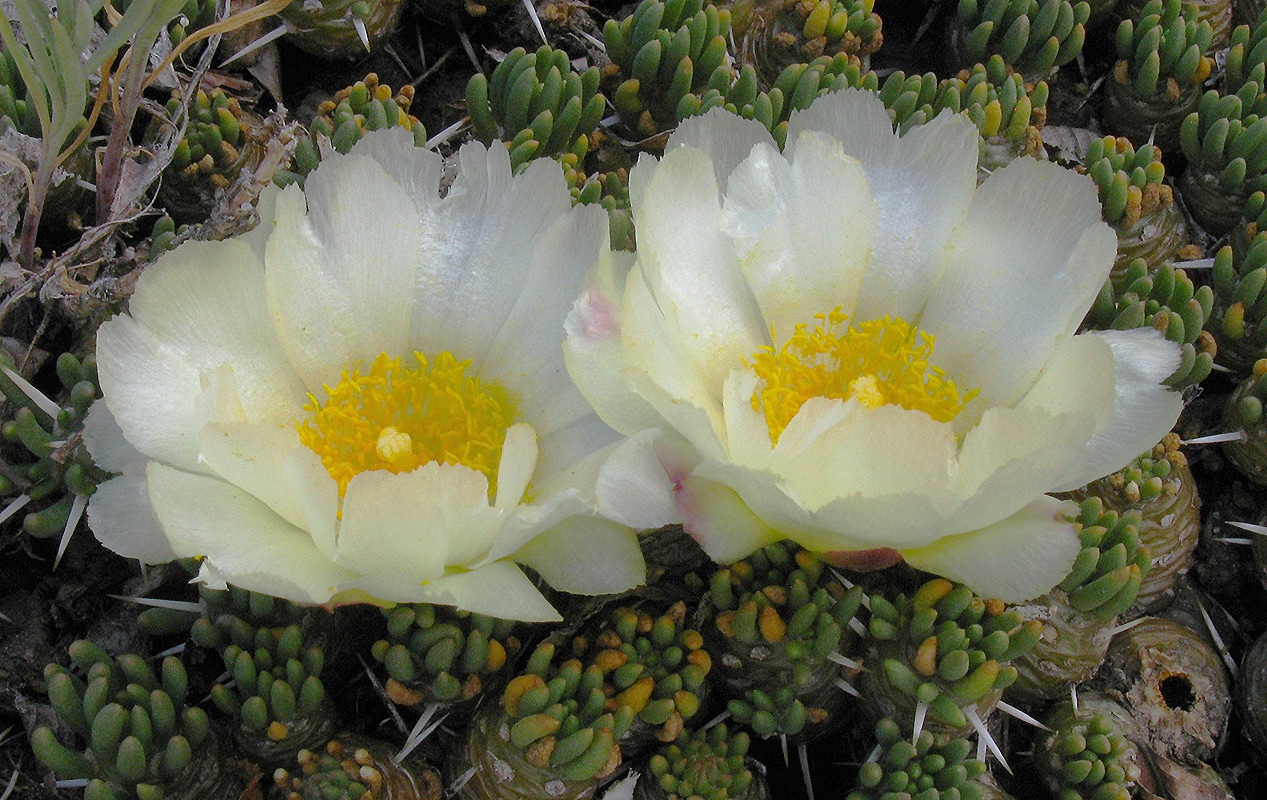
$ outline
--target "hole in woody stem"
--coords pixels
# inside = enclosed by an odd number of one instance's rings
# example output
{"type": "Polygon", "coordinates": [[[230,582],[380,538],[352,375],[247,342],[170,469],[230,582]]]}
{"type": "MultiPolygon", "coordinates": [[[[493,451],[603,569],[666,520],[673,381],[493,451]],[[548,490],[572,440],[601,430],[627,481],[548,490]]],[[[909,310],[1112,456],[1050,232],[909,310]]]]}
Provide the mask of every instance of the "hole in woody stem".
{"type": "Polygon", "coordinates": [[[1187,677],[1183,675],[1173,675],[1163,679],[1159,685],[1162,697],[1167,706],[1173,710],[1190,711],[1195,704],[1196,697],[1191,684],[1187,677]]]}

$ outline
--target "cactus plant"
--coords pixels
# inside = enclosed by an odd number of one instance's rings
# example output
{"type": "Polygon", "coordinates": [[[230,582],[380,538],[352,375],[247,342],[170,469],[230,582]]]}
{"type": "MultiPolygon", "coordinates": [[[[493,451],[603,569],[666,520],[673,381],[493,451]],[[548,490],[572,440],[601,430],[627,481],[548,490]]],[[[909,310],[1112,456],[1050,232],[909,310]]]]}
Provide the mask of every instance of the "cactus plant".
{"type": "MultiPolygon", "coordinates": [[[[198,91],[187,111],[189,118],[184,136],[177,145],[160,190],[160,200],[167,212],[179,221],[190,223],[204,220],[213,206],[216,192],[232,183],[243,169],[255,170],[264,152],[255,138],[260,120],[242,109],[239,102],[218,88],[209,93],[198,91]]],[[[176,94],[166,104],[168,119],[174,120],[182,110],[181,98],[176,94]]],[[[173,123],[164,121],[155,128],[155,135],[163,133],[173,123]]]]}
{"type": "Polygon", "coordinates": [[[682,733],[676,741],[660,746],[649,759],[633,793],[636,800],[765,800],[771,796],[763,770],[753,768],[753,763],[747,756],[750,741],[746,732],[730,730],[723,722],[706,730],[682,733]]]}
{"type": "Polygon", "coordinates": [[[392,33],[398,25],[404,6],[401,0],[309,0],[309,2],[288,4],[279,15],[286,22],[289,40],[308,53],[324,58],[359,58],[392,33]]]}
{"type": "Polygon", "coordinates": [[[1215,299],[1209,330],[1218,343],[1218,360],[1221,365],[1241,374],[1249,373],[1257,360],[1267,355],[1267,325],[1263,324],[1267,311],[1267,292],[1263,291],[1267,278],[1267,232],[1258,232],[1240,254],[1229,244],[1216,253],[1212,274],[1215,299]]]}
{"type": "Polygon", "coordinates": [[[298,770],[277,769],[273,774],[274,782],[286,800],[439,800],[445,795],[438,771],[414,754],[401,758],[394,757],[394,748],[387,743],[354,734],[339,734],[317,751],[302,749],[296,756],[298,770]]]}
{"type": "Polygon", "coordinates": [[[1067,700],[1050,709],[1043,719],[1048,730],[1039,737],[1035,745],[1035,766],[1054,796],[1062,800],[1130,800],[1135,786],[1140,777],[1139,752],[1133,743],[1123,735],[1109,715],[1086,708],[1078,709],[1067,700]]]}
{"type": "Polygon", "coordinates": [[[878,50],[883,41],[881,18],[874,12],[874,0],[745,0],[731,6],[740,64],[754,66],[766,90],[770,87],[785,68],[793,64],[806,63],[823,56],[850,55],[858,57],[863,70],[867,69],[870,55],[878,50]]]}
{"type": "Polygon", "coordinates": [[[1107,129],[1134,142],[1151,142],[1168,152],[1178,148],[1180,126],[1201,100],[1201,86],[1211,73],[1214,62],[1209,55],[1213,34],[1208,22],[1199,20],[1194,6],[1183,7],[1180,0],[1150,0],[1137,19],[1125,19],[1118,26],[1116,37],[1117,62],[1106,85],[1104,120],[1107,129]]]}
{"type": "Polygon", "coordinates": [[[1143,259],[1135,258],[1116,280],[1111,274],[1084,321],[1085,328],[1103,330],[1125,330],[1144,327],[1153,327],[1181,347],[1181,364],[1166,380],[1167,385],[1179,387],[1198,383],[1210,373],[1217,350],[1216,339],[1205,330],[1214,312],[1215,300],[1213,291],[1207,286],[1195,287],[1185,271],[1166,263],[1151,271],[1143,259]],[[1117,280],[1123,288],[1120,292],[1113,289],[1117,280]]]}
{"type": "Polygon", "coordinates": [[[878,754],[861,765],[858,775],[858,787],[846,796],[846,800],[886,800],[917,797],[923,800],[982,800],[985,787],[976,780],[985,773],[985,763],[969,757],[973,745],[965,738],[956,738],[923,730],[912,741],[902,734],[898,724],[890,719],[882,719],[875,726],[878,754]]]}
{"type": "Polygon", "coordinates": [[[1249,195],[1258,190],[1267,189],[1267,120],[1263,116],[1267,108],[1267,100],[1258,81],[1245,81],[1235,94],[1221,95],[1212,89],[1203,95],[1196,110],[1186,117],[1180,128],[1180,145],[1188,164],[1180,179],[1179,187],[1195,220],[1212,233],[1221,234],[1231,230],[1241,217],[1249,195]]]}
{"type": "Polygon", "coordinates": [[[476,138],[488,145],[498,138],[507,143],[513,168],[517,169],[534,157],[557,157],[571,151],[583,160],[589,148],[588,136],[597,126],[606,108],[606,98],[597,91],[601,75],[595,66],[579,74],[570,67],[568,54],[543,45],[531,54],[521,47],[511,51],[495,69],[490,80],[480,73],[472,76],[466,87],[466,104],[476,138]]]}
{"type": "Polygon", "coordinates": [[[1046,78],[1058,67],[1074,59],[1081,50],[1086,36],[1085,25],[1091,12],[1087,2],[1072,3],[1067,0],[989,0],[983,3],[978,0],[959,0],[955,18],[951,25],[949,53],[952,69],[970,68],[974,63],[985,63],[991,54],[999,54],[1005,62],[1031,80],[1046,78]]]}

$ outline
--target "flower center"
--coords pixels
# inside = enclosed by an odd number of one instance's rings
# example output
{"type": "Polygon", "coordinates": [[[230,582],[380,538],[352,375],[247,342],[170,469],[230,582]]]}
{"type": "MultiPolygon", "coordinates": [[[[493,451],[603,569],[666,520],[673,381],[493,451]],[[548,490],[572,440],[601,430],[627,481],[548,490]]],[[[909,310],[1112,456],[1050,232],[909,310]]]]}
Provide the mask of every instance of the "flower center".
{"type": "Polygon", "coordinates": [[[886,317],[846,327],[847,316],[838,308],[829,313],[814,317],[821,322],[812,329],[802,322],[780,348],[762,347],[748,365],[761,381],[751,400],[754,409],[764,413],[774,444],[807,399],[815,397],[853,399],[869,409],[888,404],[925,412],[936,421],[952,421],[975,395],[977,391],[961,392],[941,369],[929,365],[935,338],[900,318],[886,317]]]}
{"type": "Polygon", "coordinates": [[[414,353],[418,368],[403,368],[401,360],[381,353],[367,372],[344,371],[338,385],[325,387],[327,397],[323,404],[311,395],[305,408],[311,416],[296,423],[301,441],[321,458],[323,464],[337,484],[342,498],[352,477],[371,469],[405,473],[429,462],[468,466],[488,477],[490,498],[495,497],[497,471],[506,434],[515,417],[515,406],[508,392],[496,383],[484,383],[465,373],[470,362],[459,360],[447,350],[431,358],[421,353],[414,353]]]}

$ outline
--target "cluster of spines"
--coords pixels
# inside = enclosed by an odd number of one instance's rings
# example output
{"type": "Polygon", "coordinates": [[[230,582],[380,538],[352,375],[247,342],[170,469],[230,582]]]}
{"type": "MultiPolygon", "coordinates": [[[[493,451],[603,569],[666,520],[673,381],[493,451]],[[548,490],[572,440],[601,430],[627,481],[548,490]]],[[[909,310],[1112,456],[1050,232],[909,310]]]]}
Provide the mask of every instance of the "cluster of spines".
{"type": "Polygon", "coordinates": [[[440,777],[435,771],[411,758],[402,760],[388,757],[375,742],[355,736],[339,736],[326,743],[320,752],[304,749],[297,754],[298,772],[280,768],[273,773],[274,783],[287,800],[302,800],[311,796],[327,800],[394,800],[407,797],[423,800],[438,800],[442,795],[440,777]],[[392,793],[393,787],[399,788],[399,793],[392,793]]]}
{"type": "Polygon", "coordinates": [[[971,757],[972,745],[966,738],[954,738],[924,730],[912,741],[902,733],[897,723],[887,717],[876,724],[878,755],[861,765],[858,776],[858,787],[846,796],[846,800],[894,800],[912,798],[923,800],[981,800],[984,788],[976,779],[985,773],[985,763],[971,757]]]}
{"type": "Polygon", "coordinates": [[[827,711],[813,703],[826,682],[829,692],[838,692],[827,677],[839,670],[832,662],[845,640],[846,630],[863,602],[861,586],[846,590],[829,574],[818,557],[788,541],[761,548],[743,560],[716,571],[711,578],[709,596],[716,613],[711,626],[721,635],[725,652],[719,676],[733,697],[727,705],[732,716],[763,737],[799,734],[810,722],[824,722],[827,711]],[[751,657],[754,650],[763,654],[759,660],[751,657]]]}
{"type": "Polygon", "coordinates": [[[649,759],[642,781],[650,784],[649,790],[641,792],[641,796],[663,800],[742,800],[750,795],[748,790],[764,780],[751,770],[747,755],[751,741],[744,731],[731,731],[723,722],[705,730],[684,733],[673,743],[661,746],[649,759]]]}
{"type": "Polygon", "coordinates": [[[1249,365],[1267,353],[1267,324],[1263,323],[1267,315],[1267,232],[1258,232],[1242,256],[1238,257],[1230,244],[1225,246],[1216,253],[1212,274],[1215,297],[1215,321],[1210,327],[1220,343],[1220,350],[1228,358],[1249,365]]]}
{"type": "MultiPolygon", "coordinates": [[[[13,448],[12,474],[0,474],[0,498],[10,498],[26,507],[33,503],[40,508],[25,513],[22,529],[35,538],[47,538],[63,533],[77,500],[81,506],[107,475],[95,465],[78,435],[89,406],[100,395],[94,355],[81,359],[70,353],[62,353],[56,361],[56,371],[65,402],[53,416],[6,374],[0,369],[0,394],[13,410],[12,417],[0,423],[0,442],[13,448]]],[[[0,354],[0,366],[13,371],[14,365],[0,354]]]]}
{"type": "Polygon", "coordinates": [[[1028,76],[1039,77],[1046,76],[1055,68],[1071,61],[1080,53],[1085,39],[1085,24],[1090,14],[1090,6],[1085,2],[1072,3],[1065,0],[959,0],[953,36],[960,49],[960,66],[985,62],[991,54],[999,54],[1007,64],[1028,76]]]}
{"type": "Polygon", "coordinates": [[[1065,579],[1058,585],[1067,595],[1069,605],[1077,611],[1109,620],[1126,611],[1135,600],[1144,576],[1151,565],[1151,553],[1141,544],[1139,531],[1140,515],[1136,510],[1120,515],[1112,510],[1106,510],[1100,497],[1090,497],[1081,503],[1078,515],[1071,519],[1078,531],[1081,549],[1065,579]]]}
{"type": "Polygon", "coordinates": [[[544,45],[531,54],[521,47],[510,51],[494,71],[491,80],[478,72],[467,83],[466,104],[476,138],[488,145],[499,139],[507,142],[513,167],[517,169],[533,158],[558,156],[566,152],[574,152],[582,159],[589,150],[588,134],[595,130],[606,108],[606,98],[598,91],[600,70],[592,66],[582,74],[573,70],[567,53],[544,45]]]}
{"type": "Polygon", "coordinates": [[[626,123],[647,135],[672,127],[683,116],[677,112],[689,93],[703,93],[708,88],[723,90],[731,84],[735,76],[728,62],[727,40],[731,24],[730,11],[699,0],[643,0],[630,16],[621,21],[609,20],[603,28],[604,43],[616,74],[617,83],[612,102],[626,123]]]}
{"type": "Polygon", "coordinates": [[[1165,170],[1160,149],[1153,145],[1146,144],[1137,148],[1125,137],[1106,136],[1092,141],[1083,159],[1084,170],[1096,183],[1103,209],[1102,216],[1106,222],[1120,228],[1128,228],[1136,224],[1142,216],[1173,203],[1173,189],[1164,182],[1165,170]]]}
{"type": "MultiPolygon", "coordinates": [[[[242,126],[242,110],[236,98],[231,98],[217,87],[210,94],[199,89],[189,109],[189,120],[184,137],[176,146],[169,168],[186,181],[204,177],[218,187],[226,186],[232,176],[225,173],[239,163],[244,137],[242,126]]],[[[173,95],[166,107],[169,117],[174,119],[180,112],[181,98],[173,95]]]]}
{"type": "Polygon", "coordinates": [[[1103,330],[1127,330],[1145,327],[1156,329],[1181,348],[1181,364],[1165,381],[1170,386],[1183,386],[1198,383],[1208,375],[1212,368],[1216,345],[1205,329],[1215,310],[1215,292],[1208,286],[1195,286],[1184,270],[1165,263],[1151,271],[1143,259],[1136,258],[1128,265],[1121,278],[1122,292],[1114,292],[1112,280],[1106,282],[1087,316],[1087,327],[1103,330]]]}
{"type": "Polygon", "coordinates": [[[222,713],[240,723],[245,733],[238,739],[245,744],[256,740],[280,743],[290,739],[293,727],[301,727],[306,731],[326,727],[330,712],[320,674],[324,665],[324,654],[320,648],[304,647],[303,635],[296,624],[282,629],[258,628],[252,649],[232,644],[223,649],[222,656],[226,668],[233,681],[232,686],[218,683],[211,688],[211,699],[222,713]]]}
{"type": "Polygon", "coordinates": [[[1113,490],[1116,507],[1143,506],[1159,498],[1174,497],[1178,492],[1183,478],[1182,471],[1188,464],[1187,458],[1181,450],[1181,440],[1177,434],[1169,433],[1149,451],[1139,456],[1123,468],[1097,482],[1097,492],[1107,488],[1113,490]]]}
{"type": "Polygon", "coordinates": [[[1211,48],[1213,33],[1208,22],[1201,21],[1193,10],[1185,11],[1180,0],[1150,0],[1143,8],[1138,22],[1128,18],[1120,23],[1116,33],[1116,52],[1119,60],[1112,79],[1123,85],[1129,84],[1140,97],[1157,96],[1164,87],[1169,100],[1177,100],[1181,89],[1199,85],[1209,77],[1213,67],[1213,59],[1205,53],[1211,48]]]}
{"type": "Polygon", "coordinates": [[[983,600],[966,587],[940,578],[927,581],[910,597],[900,593],[893,602],[878,593],[870,596],[871,616],[867,630],[871,645],[879,655],[875,680],[887,687],[894,706],[908,712],[904,718],[914,720],[918,704],[926,705],[929,720],[956,731],[966,729],[970,723],[964,709],[974,709],[984,701],[988,706],[1016,679],[1017,671],[1009,662],[1032,648],[1041,637],[1042,625],[1037,621],[1028,621],[996,600],[983,600]]]}
{"type": "Polygon", "coordinates": [[[30,739],[36,756],[60,779],[86,779],[85,800],[120,800],[134,797],[140,800],[161,800],[169,789],[190,789],[178,782],[197,754],[209,746],[209,720],[201,708],[185,706],[189,681],[182,661],[170,655],[162,661],[157,675],[141,656],[130,654],[112,658],[96,644],[81,639],[70,646],[71,659],[86,673],[86,681],[59,664],[49,664],[45,671],[50,703],[63,723],[88,745],[83,752],[62,744],[48,727],[35,728],[30,739]]]}
{"type": "Polygon", "coordinates": [[[385,666],[388,676],[386,692],[396,702],[411,706],[426,702],[452,703],[473,698],[479,695],[488,676],[499,672],[518,651],[520,645],[514,634],[515,622],[429,604],[404,604],[385,611],[387,637],[376,642],[371,649],[372,656],[385,666]]]}
{"type": "Polygon", "coordinates": [[[880,97],[892,114],[896,128],[902,132],[931,120],[943,110],[965,115],[976,125],[983,141],[999,137],[1008,142],[1023,143],[1036,154],[1041,145],[1039,131],[1045,123],[1048,86],[1044,80],[1030,85],[998,55],[993,55],[983,64],[977,64],[955,76],[939,82],[933,73],[907,76],[901,72],[892,73],[885,81],[879,92],[880,97]]]}
{"type": "Polygon", "coordinates": [[[326,139],[337,153],[347,153],[367,132],[399,127],[411,132],[415,146],[424,147],[427,140],[427,133],[422,123],[409,112],[414,98],[414,87],[406,83],[394,96],[390,86],[380,83],[376,73],[368,73],[364,79],[337,92],[332,99],[321,104],[309,127],[309,135],[300,137],[297,143],[292,171],[279,171],[276,181],[280,183],[303,183],[304,178],[321,163],[320,139],[326,139]]]}
{"type": "Polygon", "coordinates": [[[1050,732],[1041,736],[1036,746],[1035,765],[1057,800],[1130,800],[1140,772],[1133,758],[1134,748],[1107,714],[1090,710],[1075,711],[1071,703],[1065,702],[1048,713],[1045,720],[1050,732]]]}

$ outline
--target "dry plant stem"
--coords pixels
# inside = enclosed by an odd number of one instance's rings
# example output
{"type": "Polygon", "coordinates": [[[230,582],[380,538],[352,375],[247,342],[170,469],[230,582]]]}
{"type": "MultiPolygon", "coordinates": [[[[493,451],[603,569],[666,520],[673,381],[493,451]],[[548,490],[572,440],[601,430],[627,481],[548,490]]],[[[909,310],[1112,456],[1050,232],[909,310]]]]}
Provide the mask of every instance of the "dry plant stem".
{"type": "MultiPolygon", "coordinates": [[[[97,220],[106,220],[110,218],[120,179],[123,158],[131,127],[142,98],[146,64],[146,57],[134,58],[135,40],[134,46],[125,57],[126,65],[121,65],[110,82],[110,88],[117,88],[118,72],[124,72],[124,86],[118,94],[110,135],[103,156],[97,182],[97,220]]],[[[104,85],[102,91],[108,90],[104,85]]]]}

